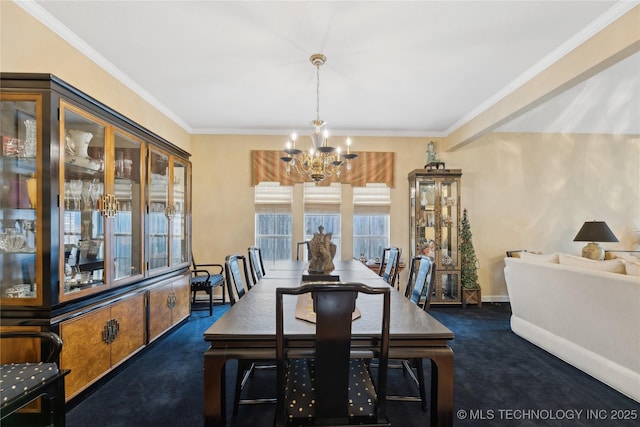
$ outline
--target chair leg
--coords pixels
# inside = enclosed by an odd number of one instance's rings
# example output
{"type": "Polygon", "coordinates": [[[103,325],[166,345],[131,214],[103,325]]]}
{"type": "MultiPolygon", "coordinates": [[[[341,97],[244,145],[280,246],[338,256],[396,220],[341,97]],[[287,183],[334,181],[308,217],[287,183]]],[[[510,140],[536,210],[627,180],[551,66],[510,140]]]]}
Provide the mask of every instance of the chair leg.
{"type": "Polygon", "coordinates": [[[64,378],[57,381],[55,387],[56,388],[54,400],[52,403],[53,407],[53,423],[54,427],[64,427],[66,423],[65,402],[64,378]]]}
{"type": "Polygon", "coordinates": [[[208,292],[209,296],[209,316],[212,316],[213,312],[213,288],[209,288],[208,292]]]}
{"type": "Polygon", "coordinates": [[[426,399],[425,383],[423,365],[423,361],[421,357],[416,360],[416,365],[418,377],[420,397],[421,399],[421,404],[422,410],[426,412],[427,408],[426,399]]]}
{"type": "Polygon", "coordinates": [[[246,364],[244,359],[238,359],[237,362],[238,363],[237,367],[235,388],[233,406],[233,416],[238,415],[238,411],[240,398],[242,389],[245,370],[246,364]]]}
{"type": "Polygon", "coordinates": [[[223,305],[226,304],[226,298],[225,300],[226,294],[226,288],[227,290],[226,284],[224,281],[221,286],[223,287],[222,291],[223,295],[223,305]]]}

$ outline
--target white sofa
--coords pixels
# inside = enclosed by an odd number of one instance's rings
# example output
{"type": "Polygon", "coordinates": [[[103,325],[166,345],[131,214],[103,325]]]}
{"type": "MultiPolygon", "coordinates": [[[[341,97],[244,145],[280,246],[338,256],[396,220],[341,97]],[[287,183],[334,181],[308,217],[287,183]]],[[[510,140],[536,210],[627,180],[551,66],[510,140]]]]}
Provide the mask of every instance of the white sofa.
{"type": "Polygon", "coordinates": [[[505,277],[512,311],[511,328],[515,333],[635,400],[640,402],[640,277],[636,276],[595,270],[549,262],[533,262],[518,258],[505,258],[505,277]]]}

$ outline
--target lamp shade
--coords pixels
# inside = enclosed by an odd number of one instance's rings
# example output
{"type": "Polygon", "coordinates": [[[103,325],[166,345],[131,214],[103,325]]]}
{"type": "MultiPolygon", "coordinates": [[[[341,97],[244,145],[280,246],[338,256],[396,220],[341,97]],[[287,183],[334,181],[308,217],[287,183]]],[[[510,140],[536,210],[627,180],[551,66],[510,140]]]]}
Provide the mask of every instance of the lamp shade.
{"type": "Polygon", "coordinates": [[[619,241],[604,221],[589,221],[585,222],[575,237],[573,241],[594,242],[617,242],[619,241]]]}

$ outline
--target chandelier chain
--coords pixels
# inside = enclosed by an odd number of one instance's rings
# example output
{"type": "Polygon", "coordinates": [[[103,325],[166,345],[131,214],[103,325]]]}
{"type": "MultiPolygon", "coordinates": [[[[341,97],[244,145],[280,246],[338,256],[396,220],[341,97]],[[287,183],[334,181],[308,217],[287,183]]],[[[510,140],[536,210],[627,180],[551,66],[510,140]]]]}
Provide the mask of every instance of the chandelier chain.
{"type": "Polygon", "coordinates": [[[317,123],[319,123],[320,119],[319,113],[320,93],[320,81],[319,74],[320,64],[316,63],[317,79],[317,87],[316,85],[317,99],[316,111],[317,119],[317,123]]]}

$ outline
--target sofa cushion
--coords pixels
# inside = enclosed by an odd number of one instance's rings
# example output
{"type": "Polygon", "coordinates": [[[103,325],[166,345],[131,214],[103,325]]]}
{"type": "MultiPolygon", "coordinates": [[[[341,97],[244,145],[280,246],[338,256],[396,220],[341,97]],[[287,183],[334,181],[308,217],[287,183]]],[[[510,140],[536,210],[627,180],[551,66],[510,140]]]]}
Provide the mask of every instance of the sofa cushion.
{"type": "Polygon", "coordinates": [[[625,266],[626,274],[632,276],[640,276],[640,261],[634,261],[630,259],[626,259],[625,262],[625,266]]]}
{"type": "Polygon", "coordinates": [[[640,252],[613,251],[605,251],[605,260],[607,260],[619,258],[627,260],[627,259],[631,258],[632,261],[637,262],[635,261],[640,261],[640,252]]]}
{"type": "Polygon", "coordinates": [[[622,260],[616,259],[602,261],[592,260],[587,258],[566,254],[559,254],[559,264],[567,265],[596,270],[616,273],[625,274],[625,266],[622,260]]]}
{"type": "Polygon", "coordinates": [[[559,263],[559,253],[545,254],[538,254],[527,252],[520,252],[520,259],[526,262],[537,263],[559,263]]]}

